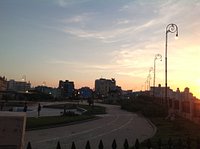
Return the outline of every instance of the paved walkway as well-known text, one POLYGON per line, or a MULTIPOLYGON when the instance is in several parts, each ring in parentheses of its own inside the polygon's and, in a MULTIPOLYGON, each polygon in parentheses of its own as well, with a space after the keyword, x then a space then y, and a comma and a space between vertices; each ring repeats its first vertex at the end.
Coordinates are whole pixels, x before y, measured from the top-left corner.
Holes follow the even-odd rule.
POLYGON ((90 142, 92 149, 97 149, 100 139, 102 139, 104 144, 104 148, 108 149, 112 147, 111 146, 113 139, 116 139, 117 144, 118 148, 122 148, 125 137, 128 139, 130 145, 134 144, 136 137, 141 141, 148 138, 152 137, 155 133, 156 129, 149 121, 144 118, 132 113, 121 110, 119 106, 109 105, 104 105, 107 109, 107 115, 101 115, 101 118, 96 120, 77 124, 68 126, 53 128, 41 130, 31 131, 26 131, 25 138, 26 146, 28 141, 30 141, 33 149, 55 149, 56 147, 57 141, 60 141, 62 149, 70 149, 71 147, 72 141, 74 141, 77 149, 84 149, 84 148, 88 139, 90 142))

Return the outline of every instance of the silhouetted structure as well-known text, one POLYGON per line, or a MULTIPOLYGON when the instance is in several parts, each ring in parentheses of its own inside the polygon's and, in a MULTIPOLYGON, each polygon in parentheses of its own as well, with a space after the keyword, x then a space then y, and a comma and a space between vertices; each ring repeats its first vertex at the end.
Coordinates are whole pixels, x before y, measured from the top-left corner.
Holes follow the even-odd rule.
POLYGON ((124 149, 129 149, 129 147, 128 140, 126 138, 124 144, 124 149))
POLYGON ((88 87, 83 87, 81 88, 80 88, 78 92, 79 92, 79 96, 78 94, 79 98, 84 99, 88 99, 93 97, 93 90, 88 87))
POLYGON ((117 149, 117 144, 115 139, 114 138, 112 145, 112 149, 117 149))
POLYGON ((26 101, 24 104, 23 112, 27 112, 27 107, 28 109, 26 101))
POLYGON ((25 92, 31 89, 31 83, 29 82, 21 81, 9 80, 8 83, 8 88, 7 89, 11 91, 21 91, 25 92))
POLYGON ((75 91, 74 86, 74 82, 66 80, 64 81, 60 80, 59 83, 59 87, 58 87, 61 91, 61 93, 62 97, 67 98, 72 98, 74 95, 74 89, 75 91))
POLYGON ((57 144, 56 149, 61 149, 60 142, 58 140, 57 144))
POLYGON ((38 118, 40 116, 41 106, 39 102, 37 110, 38 114, 38 118))
MULTIPOLYGON (((173 142, 171 138, 168 139, 168 141, 164 139, 165 140, 162 144, 162 140, 160 138, 157 143, 153 144, 152 144, 150 139, 147 140, 146 144, 140 145, 139 141, 137 138, 136 140, 133 148, 136 149, 154 149, 152 148, 159 149, 190 149, 192 145, 193 146, 197 147, 194 149, 199 149, 200 145, 199 138, 198 138, 192 142, 192 141, 193 140, 188 137, 185 142, 184 144, 181 139, 175 140, 173 142), (191 144, 194 143, 193 145, 191 144)), ((118 147, 118 148, 129 149, 128 141, 126 138, 123 145, 123 147, 118 147)), ((114 139, 112 143, 111 149, 117 149, 117 144, 116 140, 114 139)), ((101 139, 100 141, 97 147, 99 148, 97 149, 104 149, 103 141, 101 139)), ((91 149, 90 143, 88 140, 87 142, 84 149, 91 149)), ((59 140, 55 149, 61 149, 61 146, 59 140)), ((26 149, 32 149, 31 144, 32 143, 28 142, 26 149)), ((71 149, 76 149, 76 147, 75 142, 72 142, 72 144, 71 149)))
POLYGON ((89 139, 86 144, 86 145, 85 149, 91 149, 89 139))
POLYGON ((109 91, 114 90, 115 86, 116 88, 116 83, 115 79, 110 79, 112 80, 101 78, 96 80, 95 81, 95 94, 96 92, 97 96, 102 97, 107 97, 109 92, 109 91))
POLYGON ((71 149, 76 149, 75 143, 73 141, 72 144, 71 149))
MULTIPOLYGON (((0 91, 7 91, 5 90, 7 90, 7 81, 5 77, 1 77, 0 75, 0 91)), ((1 92, 0 93, 0 99, 4 98, 3 97, 3 93, 2 95, 1 92)))
POLYGON ((104 148, 102 140, 100 140, 98 147, 98 149, 103 149, 104 148))

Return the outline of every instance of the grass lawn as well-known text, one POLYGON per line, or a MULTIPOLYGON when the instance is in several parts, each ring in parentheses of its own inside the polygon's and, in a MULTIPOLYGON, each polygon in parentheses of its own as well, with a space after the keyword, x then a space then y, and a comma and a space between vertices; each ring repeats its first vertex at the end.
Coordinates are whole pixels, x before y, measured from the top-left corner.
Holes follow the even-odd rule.
MULTIPOLYGON (((151 121, 155 124, 157 128, 157 132, 153 138, 151 138, 151 141, 154 146, 155 147, 156 147, 158 140, 161 139, 164 145, 167 146, 167 143, 170 137, 172 140, 173 144, 177 144, 180 138, 185 146, 187 141, 188 136, 191 140, 191 145, 193 149, 196 145, 196 141, 197 139, 200 135, 200 126, 188 120, 184 119, 180 117, 177 117, 176 120, 172 121, 166 120, 165 119, 161 117, 156 117, 158 118, 150 118, 151 121)), ((146 141, 142 143, 143 147, 145 145, 147 141, 146 141)))
POLYGON ((58 116, 42 117, 37 118, 31 117, 32 118, 27 118, 26 128, 27 130, 36 129, 41 129, 53 127, 57 126, 66 125, 74 122, 78 122, 90 119, 95 118, 95 116, 89 115, 82 115, 78 116, 58 116))
POLYGON ((106 114, 106 108, 101 106, 95 106, 97 105, 92 106, 79 104, 72 104, 66 103, 68 104, 60 104, 45 106, 43 107, 49 108, 64 109, 64 107, 65 105, 67 109, 72 109, 76 107, 76 106, 84 109, 88 111, 87 112, 83 114, 86 115, 95 115, 102 114, 106 114))
MULTIPOLYGON (((121 108, 132 112, 138 112, 142 114, 146 117, 150 119, 153 124, 157 127, 157 131, 155 135, 150 139, 152 144, 153 148, 157 148, 158 144, 158 140, 161 139, 163 145, 164 145, 162 149, 168 149, 167 146, 169 140, 171 137, 172 143, 172 144, 176 145, 178 144, 178 140, 181 139, 183 144, 186 146, 186 144, 188 137, 190 138, 191 142, 191 147, 192 149, 196 147, 196 141, 197 139, 200 135, 200 125, 198 125, 188 120, 178 117, 173 121, 167 120, 164 118, 168 115, 166 115, 166 109, 160 105, 156 104, 152 99, 153 98, 145 97, 138 97, 138 99, 130 101, 126 101, 122 103, 121 108)), ((141 148, 144 149, 147 143, 147 140, 141 143, 141 148)))
POLYGON ((66 108, 71 109, 75 108, 77 106, 79 107, 87 110, 83 115, 75 116, 55 116, 47 117, 31 118, 27 118, 27 122, 26 127, 27 130, 34 129, 40 129, 54 127, 64 125, 66 125, 70 123, 77 122, 79 122, 90 119, 97 117, 94 115, 101 114, 105 114, 106 112, 106 111, 105 107, 97 106, 92 106, 84 105, 78 104, 80 105, 70 104, 59 104, 55 105, 44 106, 45 108, 49 108, 64 109, 64 106, 66 106, 66 108))

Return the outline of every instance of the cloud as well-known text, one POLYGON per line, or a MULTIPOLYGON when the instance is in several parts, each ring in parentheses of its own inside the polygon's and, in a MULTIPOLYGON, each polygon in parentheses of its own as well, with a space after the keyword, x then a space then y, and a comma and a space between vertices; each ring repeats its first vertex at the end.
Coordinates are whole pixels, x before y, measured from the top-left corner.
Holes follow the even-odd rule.
POLYGON ((56 4, 60 6, 61 7, 66 7, 72 5, 80 4, 91 0, 55 0, 56 4))
MULTIPOLYGON (((128 26, 124 27, 113 27, 112 29, 104 30, 106 29, 102 30, 98 31, 99 30, 93 30, 82 28, 67 27, 63 29, 64 32, 75 36, 80 37, 78 38, 98 39, 106 43, 112 43, 126 40, 127 41, 131 37, 135 36, 141 32, 143 32, 146 30, 148 30, 148 28, 157 24, 156 21, 157 20, 151 20, 144 23, 145 24, 138 25, 134 25, 132 24, 128 26)), ((128 22, 128 20, 123 21, 126 22, 128 22)))
MULTIPOLYGON (((173 13, 166 13, 166 8, 164 7, 169 7, 170 3, 155 3, 155 7, 152 3, 150 8, 146 7, 148 4, 138 2, 139 4, 133 2, 128 5, 125 5, 121 8, 133 10, 137 15, 132 15, 132 11, 126 11, 121 14, 119 12, 119 18, 117 12, 115 16, 111 19, 106 16, 102 18, 103 12, 100 14, 96 12, 85 13, 77 15, 73 15, 69 18, 64 19, 65 24, 62 28, 63 32, 75 36, 79 38, 84 38, 93 40, 93 39, 101 41, 104 43, 120 43, 124 45, 134 41, 137 42, 141 39, 142 40, 146 38, 150 35, 151 39, 149 40, 153 40, 157 37, 155 35, 162 33, 164 30, 163 24, 168 24, 165 22, 172 22, 168 21, 172 18, 173 13), (144 14, 138 14, 145 8, 144 14), (151 12, 151 8, 154 8, 153 12, 151 12), (140 7, 142 9, 137 12, 140 7), (70 25, 70 23, 74 24, 76 25, 70 25), (136 6, 139 5, 139 8, 136 6), (139 16, 143 15, 144 17, 139 16), (146 33, 146 37, 144 36, 146 33)), ((177 15, 181 11, 179 8, 180 4, 175 3, 172 9, 170 6, 170 12, 175 11, 177 15)))
POLYGON ((68 66, 74 69, 75 69, 79 68, 82 72, 83 68, 85 70, 110 70, 116 69, 118 66, 114 64, 107 64, 105 65, 101 64, 103 65, 99 64, 92 64, 80 61, 75 61, 77 62, 73 61, 57 60, 50 60, 45 62, 48 64, 60 65, 64 65, 68 67, 68 66))
POLYGON ((143 24, 142 24, 135 29, 138 30, 146 30, 146 29, 151 27, 152 26, 156 25, 157 23, 156 24, 157 20, 151 20, 149 21, 148 21, 143 24))
POLYGON ((106 31, 100 31, 90 30, 75 28, 65 28, 64 31, 66 33, 68 33, 75 36, 82 38, 93 38, 101 40, 107 42, 114 42, 116 37, 121 35, 131 29, 127 28, 123 29, 117 29, 106 31))
POLYGON ((119 10, 119 11, 123 11, 129 9, 131 7, 129 5, 126 5, 122 6, 119 10))
POLYGON ((75 16, 69 19, 65 20, 66 23, 79 23, 86 19, 86 17, 84 16, 75 16))
MULTIPOLYGON (((133 57, 130 56, 129 59, 125 56, 126 58, 127 60, 126 60, 122 58, 122 59, 118 61, 114 61, 107 64, 95 64, 87 63, 80 61, 73 61, 55 60, 51 60, 45 63, 48 63, 46 64, 56 65, 62 68, 66 69, 70 69, 70 71, 78 73, 86 73, 90 72, 97 74, 95 73, 107 74, 107 75, 111 74, 115 74, 119 76, 139 77, 146 77, 147 73, 148 73, 149 65, 139 65, 137 64, 142 63, 142 57, 138 59, 136 59, 134 58, 137 58, 132 55, 133 57), (131 58, 135 57, 132 59, 131 58)), ((123 52, 123 51, 121 52, 122 54, 123 52)), ((125 55, 125 53, 124 51, 124 55, 125 55)))
POLYGON ((126 24, 130 23, 130 20, 126 19, 120 19, 119 21, 118 19, 116 23, 119 25, 126 24))
POLYGON ((73 23, 77 24, 78 23, 85 23, 89 22, 92 17, 94 14, 92 13, 83 13, 79 15, 74 15, 69 18, 64 19, 60 22, 64 22, 66 26, 67 25, 73 23))
MULTIPOLYGON (((169 1, 167 2, 159 3, 154 6, 152 5, 150 6, 154 8, 153 13, 148 16, 141 19, 139 17, 137 24, 133 24, 135 20, 131 20, 129 12, 124 13, 129 17, 125 16, 121 18, 116 17, 116 21, 110 20, 110 26, 104 26, 100 28, 96 29, 93 27, 91 27, 87 24, 83 27, 72 27, 67 26, 62 30, 66 33, 75 36, 79 38, 83 38, 91 40, 95 39, 103 42, 104 43, 114 43, 119 47, 112 53, 113 58, 111 60, 115 65, 108 67, 110 70, 112 66, 113 67, 123 69, 124 73, 130 71, 129 69, 137 67, 137 65, 140 67, 144 67, 148 68, 149 66, 153 65, 153 60, 154 55, 158 53, 163 54, 164 44, 165 30, 165 26, 172 21, 174 17, 179 22, 181 18, 177 17, 185 11, 186 11, 183 7, 185 3, 178 1, 179 2, 169 1), (172 13, 165 13, 167 12, 174 12, 172 13), (162 53, 159 52, 162 51, 162 53)), ((86 15, 78 15, 68 19, 68 23, 71 22, 79 22, 83 21, 87 19, 86 15)), ((132 5, 124 5, 122 9, 131 9, 136 7, 134 2, 132 5)), ((94 14, 93 19, 89 19, 87 23, 94 22, 95 22, 94 18, 97 19, 94 14)), ((141 3, 139 7, 146 8, 147 4, 141 3)), ((171 41, 170 45, 173 45, 173 41, 171 41)), ((100 66, 95 68, 102 68, 100 66)), ((104 65, 103 68, 106 68, 104 65)), ((186 18, 189 19, 189 17, 186 18)))
MULTIPOLYGON (((68 18, 64 19, 65 24, 63 28, 63 31, 68 34, 81 38, 93 39, 97 39, 104 42, 105 43, 113 43, 123 41, 127 42, 126 41, 135 36, 140 32, 151 31, 153 27, 154 28, 159 25, 160 21, 163 17, 161 16, 159 21, 151 16, 152 15, 151 13, 148 17, 148 14, 143 14, 147 16, 141 19, 141 17, 132 15, 130 12, 123 12, 122 14, 118 12, 114 12, 117 14, 115 15, 114 16, 112 12, 110 16, 104 14, 106 13, 100 12, 91 12, 89 13, 85 12, 85 13, 77 15, 75 15, 70 18, 68 18), (73 26, 68 23, 76 23, 76 26, 73 26), (106 15, 103 18, 102 15, 106 15)), ((122 7, 124 8, 130 8, 130 10, 133 6, 135 9, 135 3, 134 1, 132 5, 126 5, 122 7)))
POLYGON ((69 4, 66 0, 57 0, 57 4, 62 7, 64 7, 69 4))
MULTIPOLYGON (((164 54, 165 28, 169 23, 175 23, 178 25, 180 32, 180 39, 184 37, 187 45, 189 41, 193 40, 192 44, 198 44, 198 37, 200 36, 198 27, 200 23, 196 19, 200 13, 200 10, 196 4, 185 1, 177 1, 171 0, 164 2, 160 2, 156 1, 152 2, 133 2, 125 5, 117 11, 121 12, 114 15, 106 15, 102 11, 101 15, 105 15, 105 18, 95 14, 91 17, 90 15, 75 15, 70 18, 66 19, 65 25, 61 30, 67 34, 90 41, 94 40, 100 43, 99 45, 105 46, 107 44, 114 45, 113 49, 108 46, 108 52, 104 54, 106 55, 110 54, 110 60, 107 65, 82 63, 72 64, 78 68, 78 65, 87 70, 111 72, 112 71, 119 75, 138 76, 146 77, 149 67, 153 66, 153 60, 156 53, 164 54), (79 24, 84 23, 84 26, 70 26, 69 23, 74 23, 79 24), (188 36, 191 32, 196 35, 192 38, 188 36)), ((178 66, 180 71, 187 71, 182 63, 187 60, 189 61, 186 55, 188 53, 186 49, 182 50, 180 47, 185 44, 178 41, 175 41, 170 38, 169 49, 170 47, 169 55, 172 54, 171 63, 169 58, 169 69, 176 75, 178 66), (183 58, 177 62, 177 55, 183 58)), ((187 63, 196 66, 197 62, 193 63, 187 63)), ((191 50, 195 53, 198 53, 198 50, 191 50)), ((165 68, 158 67, 158 69, 162 70, 165 68)), ((194 71, 196 70, 190 69, 194 71)))

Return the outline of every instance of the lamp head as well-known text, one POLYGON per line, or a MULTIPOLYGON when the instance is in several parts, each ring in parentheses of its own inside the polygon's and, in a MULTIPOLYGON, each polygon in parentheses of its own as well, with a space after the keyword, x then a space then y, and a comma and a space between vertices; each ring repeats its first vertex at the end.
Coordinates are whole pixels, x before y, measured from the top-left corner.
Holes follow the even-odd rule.
POLYGON ((178 30, 176 33, 175 39, 178 39, 178 30))
POLYGON ((178 31, 176 34, 176 37, 178 37, 178 31))

